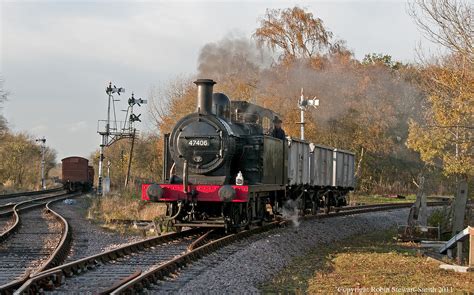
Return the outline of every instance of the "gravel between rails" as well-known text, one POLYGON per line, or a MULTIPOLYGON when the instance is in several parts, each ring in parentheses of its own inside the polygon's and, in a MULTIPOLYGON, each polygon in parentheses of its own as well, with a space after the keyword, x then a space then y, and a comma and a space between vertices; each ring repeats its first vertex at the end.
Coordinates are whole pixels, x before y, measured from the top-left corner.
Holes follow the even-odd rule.
POLYGON ((114 232, 106 230, 86 219, 86 215, 90 203, 89 196, 86 195, 73 199, 71 204, 68 204, 63 201, 54 203, 50 207, 65 218, 68 222, 72 233, 72 242, 69 254, 64 263, 80 259, 89 256, 133 242, 143 239, 144 238, 140 236, 124 235, 114 232))
POLYGON ((75 293, 75 290, 80 290, 79 294, 94 294, 101 293, 120 281, 128 277, 137 271, 146 271, 154 265, 158 263, 163 263, 185 252, 188 246, 196 237, 185 237, 185 238, 167 243, 154 246, 142 251, 121 257, 115 260, 105 263, 98 263, 96 267, 80 274, 66 279, 65 283, 60 286, 51 292, 48 291, 44 294, 60 294, 75 293))
POLYGON ((0 234, 4 232, 10 226, 12 222, 12 220, 11 216, 8 216, 4 217, 0 217, 0 234))
POLYGON ((189 266, 181 271, 180 275, 154 286, 147 291, 152 294, 160 293, 165 294, 238 294, 242 293, 249 294, 259 293, 258 285, 270 279, 273 275, 291 262, 295 257, 304 255, 307 251, 332 242, 370 231, 387 229, 398 224, 406 224, 409 209, 398 209, 387 211, 377 212, 318 220, 314 220, 301 223, 297 229, 290 227, 273 230, 227 246, 189 266))
POLYGON ((58 222, 51 214, 46 214, 43 207, 34 209, 30 211, 20 213, 21 222, 20 226, 16 232, 0 245, 0 286, 8 283, 25 275, 28 269, 33 272, 39 268, 50 256, 59 243, 62 233, 61 226, 58 222))

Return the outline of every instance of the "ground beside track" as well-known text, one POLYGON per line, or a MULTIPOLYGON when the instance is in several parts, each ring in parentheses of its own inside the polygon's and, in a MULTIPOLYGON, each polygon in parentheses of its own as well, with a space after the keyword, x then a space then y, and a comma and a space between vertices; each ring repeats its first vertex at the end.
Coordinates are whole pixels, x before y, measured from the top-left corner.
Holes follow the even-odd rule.
POLYGON ((355 235, 329 245, 316 248, 303 257, 298 257, 269 281, 262 285, 259 290, 266 294, 284 294, 289 293, 312 294, 355 293, 472 293, 474 289, 474 273, 457 273, 440 269, 438 263, 420 254, 419 244, 410 242, 401 242, 394 239, 397 233, 396 227, 388 230, 376 231, 360 235, 355 235))
POLYGON ((311 250, 318 249, 318 247, 330 247, 334 242, 348 238, 354 235, 389 229, 395 225, 406 223, 409 209, 395 210, 309 221, 301 223, 298 228, 290 227, 270 231, 233 244, 225 247, 192 264, 190 267, 183 269, 178 277, 155 286, 150 291, 154 293, 208 294, 213 293, 217 294, 230 293, 261 293, 259 287, 264 283, 269 281, 281 270, 288 265, 296 258, 304 255, 311 250))
POLYGON ((72 241, 70 253, 66 259, 66 262, 75 260, 111 249, 115 248, 121 245, 143 239, 143 237, 129 234, 122 234, 118 232, 105 229, 101 227, 99 223, 93 222, 87 218, 88 210, 91 203, 91 199, 97 197, 86 195, 64 202, 64 201, 53 203, 50 207, 64 217, 68 222, 71 228, 72 236, 72 241))

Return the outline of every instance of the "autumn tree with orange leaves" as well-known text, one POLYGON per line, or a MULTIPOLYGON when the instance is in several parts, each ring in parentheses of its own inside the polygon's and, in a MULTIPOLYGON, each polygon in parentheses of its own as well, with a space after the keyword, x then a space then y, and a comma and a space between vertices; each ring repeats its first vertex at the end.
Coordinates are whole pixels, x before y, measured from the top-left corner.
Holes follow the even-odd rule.
POLYGON ((267 9, 266 13, 260 20, 260 27, 255 30, 254 37, 260 45, 264 45, 274 50, 281 50, 280 58, 283 60, 288 59, 311 58, 327 50, 331 47, 331 39, 334 34, 325 28, 321 19, 315 17, 311 12, 299 7, 295 7, 284 9, 267 9))
MULTIPOLYGON (((474 5, 470 1, 434 0, 415 0, 410 7, 410 12, 420 29, 429 40, 445 48, 448 52, 446 56, 422 60, 423 65, 419 70, 421 77, 420 84, 426 93, 427 97, 420 117, 410 121, 408 146, 419 153, 422 160, 430 166, 440 167, 446 175, 454 177, 457 186, 457 190, 452 207, 452 231, 453 235, 465 228, 465 210, 467 205, 469 186, 473 184, 472 179, 474 175, 474 25, 474 5)), ((462 245, 458 244, 458 250, 462 250, 462 245)))
MULTIPOLYGON (((191 82, 196 78, 210 78, 216 81, 215 92, 223 92, 233 100, 245 100, 271 109, 280 114, 284 121, 284 128, 290 136, 299 137, 299 112, 297 101, 302 87, 308 96, 317 96, 322 104, 317 110, 307 110, 306 138, 310 141, 355 151, 357 156, 358 190, 376 193, 410 193, 416 189, 412 182, 422 164, 416 153, 406 147, 409 117, 417 117, 424 95, 416 82, 421 78, 414 66, 403 64, 392 60, 390 56, 370 53, 363 61, 356 60, 350 51, 346 50, 341 41, 333 41, 331 32, 323 25, 322 20, 303 8, 295 7, 282 10, 267 10, 254 34, 252 39, 228 37, 208 44, 201 49, 198 62, 198 72, 197 76, 181 77, 161 87, 156 87, 151 94, 151 112, 160 135, 168 133, 179 118, 196 110, 195 85, 191 82), (270 51, 281 55, 277 60, 273 60, 270 51)), ((162 152, 162 141, 157 148, 162 152)), ((432 177, 439 177, 435 170, 432 177)))

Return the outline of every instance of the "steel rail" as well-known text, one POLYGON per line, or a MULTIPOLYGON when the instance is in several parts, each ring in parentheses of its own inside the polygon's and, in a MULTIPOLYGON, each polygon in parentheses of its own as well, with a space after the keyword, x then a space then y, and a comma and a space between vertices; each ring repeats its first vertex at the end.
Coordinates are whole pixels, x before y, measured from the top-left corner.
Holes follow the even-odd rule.
POLYGON ((95 268, 97 264, 104 263, 115 260, 130 254, 149 248, 201 233, 205 230, 201 228, 195 228, 193 229, 185 230, 178 233, 174 232, 159 236, 150 238, 140 241, 127 244, 120 247, 90 256, 58 266, 52 268, 36 274, 30 277, 14 294, 35 293, 45 289, 51 289, 61 284, 66 277, 70 277, 81 273, 91 269, 95 268))
POLYGON ((17 193, 9 194, 0 194, 0 199, 4 199, 13 198, 21 196, 42 195, 40 194, 42 194, 54 192, 63 190, 63 187, 61 186, 59 187, 45 190, 37 191, 30 191, 17 193))
MULTIPOLYGON (((166 277, 194 261, 227 245, 237 240, 278 227, 282 225, 287 225, 292 222, 286 220, 282 222, 275 221, 257 228, 244 231, 217 239, 195 248, 165 263, 156 266, 133 279, 114 290, 111 294, 133 294, 138 293, 148 286, 166 277)), ((329 214, 308 216, 303 217, 304 220, 317 219, 325 219, 335 217, 374 212, 390 210, 410 207, 413 203, 405 203, 403 204, 394 204, 390 206, 384 204, 377 206, 373 206, 361 208, 351 208, 354 210, 348 210, 340 212, 334 212, 329 214)), ((429 206, 435 206, 445 204, 442 202, 430 202, 429 206)))
POLYGON ((213 232, 214 232, 214 230, 210 230, 204 234, 197 239, 188 246, 187 251, 192 251, 199 246, 205 244, 205 241, 208 236, 213 232))
POLYGON ((64 196, 68 194, 66 191, 61 190, 62 192, 58 194, 42 196, 40 197, 21 201, 16 203, 10 203, 2 205, 0 205, 0 217, 6 216, 12 213, 13 212, 13 208, 17 205, 21 205, 29 203, 33 203, 36 201, 41 201, 46 200, 57 197, 64 196))
MULTIPOLYGON (((39 207, 45 205, 46 210, 51 213, 58 220, 61 225, 61 239, 53 252, 46 261, 42 263, 40 267, 34 270, 28 269, 26 273, 21 277, 6 284, 0 286, 0 294, 13 294, 14 290, 19 287, 32 276, 47 269, 58 265, 64 261, 67 256, 71 240, 71 235, 69 225, 66 219, 50 208, 51 204, 68 198, 80 196, 80 192, 72 195, 64 194, 68 196, 58 195, 49 198, 53 198, 55 199, 45 203, 35 204, 27 207, 18 209, 17 206, 23 204, 23 202, 18 204, 14 207, 14 215, 16 220, 13 226, 7 231, 8 235, 11 235, 14 230, 17 229, 20 222, 19 214, 18 213, 25 210, 39 207)), ((25 201, 25 203, 30 202, 34 202, 32 201, 25 201)))
MULTIPOLYGON (((106 291, 113 294, 130 293, 134 293, 142 289, 146 286, 160 279, 169 275, 184 266, 214 251, 239 239, 270 230, 282 226, 286 226, 292 222, 288 221, 277 220, 259 227, 233 234, 228 235, 224 237, 206 242, 205 241, 212 231, 208 231, 193 242, 190 245, 185 253, 169 261, 156 266, 145 272, 131 274, 128 278, 122 281, 122 284, 116 283, 106 291)), ((190 235, 203 232, 205 228, 194 228, 177 233, 172 233, 138 242, 133 243, 111 250, 91 256, 56 267, 34 275, 17 290, 14 294, 23 294, 36 293, 46 290, 52 290, 56 286, 60 286, 65 278, 85 271, 89 268, 93 268, 99 263, 114 260, 128 254, 136 252, 146 246, 151 247, 151 243, 162 243, 176 239, 184 234, 190 235)), ((404 203, 402 204, 384 204, 364 206, 356 206, 348 210, 321 215, 309 215, 301 217, 304 220, 319 219, 381 211, 410 207, 414 203, 404 203)), ((445 204, 444 202, 432 202, 428 205, 433 206, 445 204)))
POLYGON ((25 201, 15 204, 11 210, 4 212, 0 212, 0 216, 4 216, 13 213, 13 224, 1 233, 0 234, 0 243, 4 241, 17 229, 20 224, 19 212, 32 209, 38 207, 43 206, 45 203, 41 201, 52 199, 54 199, 53 201, 61 200, 76 196, 77 195, 71 195, 67 193, 57 195, 44 197, 32 200, 25 201), (21 207, 26 204, 28 206, 21 207), (39 201, 41 203, 36 203, 39 201))
MULTIPOLYGON (((373 204, 367 205, 340 207, 338 211, 341 212, 349 211, 352 212, 358 210, 364 210, 374 208, 380 208, 382 209, 376 211, 380 211, 387 206, 388 210, 399 208, 407 208, 411 207, 415 204, 414 203, 408 202, 403 202, 399 203, 393 203, 373 204)), ((438 206, 448 204, 447 202, 441 201, 430 201, 432 202, 427 202, 427 206, 438 206)), ((372 212, 370 211, 363 211, 366 212, 372 212)))
POLYGON ((64 261, 68 254, 70 247, 72 239, 72 235, 71 233, 69 224, 66 219, 57 212, 51 209, 50 206, 53 203, 59 200, 54 200, 46 203, 46 209, 55 216, 56 219, 58 219, 62 226, 62 236, 60 241, 58 245, 50 257, 39 269, 35 271, 32 275, 39 273, 47 269, 57 266, 64 261))

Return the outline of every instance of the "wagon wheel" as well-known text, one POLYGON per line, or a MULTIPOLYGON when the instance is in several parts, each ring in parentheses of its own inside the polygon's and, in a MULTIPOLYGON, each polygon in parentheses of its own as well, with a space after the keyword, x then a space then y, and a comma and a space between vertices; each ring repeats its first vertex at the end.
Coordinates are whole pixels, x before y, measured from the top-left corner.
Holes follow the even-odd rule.
POLYGON ((340 194, 336 194, 335 196, 336 202, 334 209, 336 213, 340 211, 341 202, 340 199, 340 194))
POLYGON ((318 205, 317 203, 314 199, 311 201, 312 205, 311 203, 312 208, 311 206, 311 211, 312 215, 316 215, 318 211, 318 205))
POLYGON ((330 205, 326 205, 328 206, 325 206, 324 211, 325 214, 329 214, 330 210, 330 205))
POLYGON ((329 197, 330 196, 326 195, 324 201, 324 212, 325 214, 329 214, 331 206, 330 207, 330 202, 329 197))
POLYGON ((297 197, 297 207, 299 212, 298 213, 299 216, 303 216, 305 215, 306 201, 306 194, 304 191, 298 199, 297 197))

